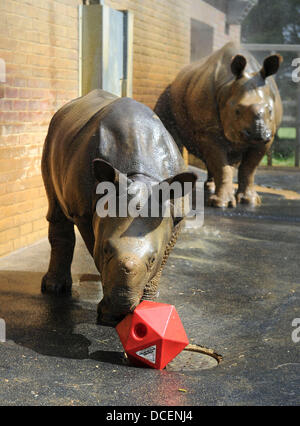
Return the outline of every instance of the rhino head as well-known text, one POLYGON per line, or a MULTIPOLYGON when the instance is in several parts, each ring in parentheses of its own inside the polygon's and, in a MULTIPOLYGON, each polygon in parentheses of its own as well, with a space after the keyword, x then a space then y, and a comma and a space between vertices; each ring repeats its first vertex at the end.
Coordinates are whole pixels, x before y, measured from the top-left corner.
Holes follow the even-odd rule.
MULTIPOLYGON (((228 83, 219 93, 219 105, 220 117, 226 138, 233 143, 252 144, 262 143, 266 144, 274 138, 278 122, 281 118, 281 107, 275 101, 275 91, 273 82, 266 79, 270 76, 276 74, 282 61, 282 57, 276 54, 268 57, 264 60, 263 66, 259 71, 246 73, 247 59, 242 55, 237 55, 232 59, 231 66, 231 71, 235 78, 233 82, 228 83)), ((251 63, 249 69, 252 70, 251 63)))
MULTIPOLYGON (((115 218, 108 214, 104 217, 100 217, 96 210, 94 215, 93 226, 95 241, 93 257, 101 276, 104 296, 98 306, 98 323, 103 325, 114 326, 128 313, 133 311, 140 301, 146 299, 151 300, 156 296, 158 280, 171 246, 175 244, 181 218, 175 218, 172 214, 164 217, 161 213, 158 217, 133 217, 129 215, 122 217, 118 213, 115 218)), ((120 190, 119 185, 120 172, 104 160, 96 159, 94 163, 94 173, 98 182, 108 182, 114 185, 116 189, 116 213, 125 194, 128 204, 134 197, 135 205, 139 205, 139 198, 143 198, 139 187, 151 187, 158 183, 143 175, 132 176, 128 178, 125 192, 120 190)), ((185 182, 191 182, 193 187, 197 177, 192 173, 186 172, 167 179, 169 184, 176 182, 183 186, 185 182)))

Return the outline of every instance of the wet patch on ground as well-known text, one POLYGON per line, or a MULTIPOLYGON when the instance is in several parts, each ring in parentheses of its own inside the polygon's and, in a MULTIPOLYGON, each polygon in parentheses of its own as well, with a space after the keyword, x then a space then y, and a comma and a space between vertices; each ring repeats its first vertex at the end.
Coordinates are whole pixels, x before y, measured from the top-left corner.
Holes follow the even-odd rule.
POLYGON ((214 368, 218 366, 218 361, 214 358, 208 355, 203 354, 195 352, 186 351, 184 350, 166 366, 167 371, 196 371, 209 369, 214 368))
MULTIPOLYGON (((280 195, 264 194, 262 207, 253 211, 240 206, 235 210, 206 209, 204 225, 198 229, 183 230, 162 274, 159 301, 175 305, 191 343, 210 348, 224 358, 218 366, 215 359, 203 354, 182 352, 165 370, 130 367, 124 363, 123 348, 114 329, 96 325, 96 308, 102 294, 98 273, 82 241, 78 237, 73 266, 74 290, 72 296, 60 298, 42 295, 40 291, 40 281, 48 266, 49 246, 47 240, 0 260, 0 318, 5 319, 7 328, 7 343, 0 343, 0 404, 47 405, 215 405, 295 405, 300 403, 299 386, 300 369, 299 345, 292 341, 292 320, 300 317, 299 302, 299 258, 300 236, 299 228, 300 204, 298 200, 288 200, 280 195)), ((268 184, 266 172, 261 181, 268 184)))

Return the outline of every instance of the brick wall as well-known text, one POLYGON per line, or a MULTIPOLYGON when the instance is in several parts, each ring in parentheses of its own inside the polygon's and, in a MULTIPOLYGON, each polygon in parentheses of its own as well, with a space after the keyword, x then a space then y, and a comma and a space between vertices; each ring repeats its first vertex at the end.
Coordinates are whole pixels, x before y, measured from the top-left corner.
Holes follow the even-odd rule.
POLYGON ((6 83, 0 83, 0 256, 29 244, 46 235, 47 227, 45 216, 47 205, 40 172, 40 159, 44 140, 51 117, 56 110, 67 101, 77 96, 78 90, 78 29, 77 6, 80 2, 76 0, 1 0, 0 5, 0 57, 6 61, 6 83))

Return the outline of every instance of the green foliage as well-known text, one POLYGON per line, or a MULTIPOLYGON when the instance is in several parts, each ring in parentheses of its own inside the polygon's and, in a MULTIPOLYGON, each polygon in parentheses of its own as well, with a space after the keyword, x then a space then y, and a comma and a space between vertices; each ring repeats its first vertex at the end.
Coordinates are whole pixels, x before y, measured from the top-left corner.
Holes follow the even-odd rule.
POLYGON ((278 137, 281 139, 296 139, 297 135, 297 129, 292 127, 281 127, 278 131, 278 137))
MULTIPOLYGON (((292 155, 289 157, 285 158, 278 156, 274 155, 272 158, 272 166, 289 167, 294 167, 295 165, 295 159, 294 155, 292 155)), ((260 164, 262 166, 267 166, 268 164, 268 160, 267 156, 264 156, 264 157, 260 164)))
POLYGON ((276 137, 273 144, 272 148, 273 154, 274 157, 280 160, 285 160, 293 156, 295 152, 296 144, 296 139, 280 139, 276 137))

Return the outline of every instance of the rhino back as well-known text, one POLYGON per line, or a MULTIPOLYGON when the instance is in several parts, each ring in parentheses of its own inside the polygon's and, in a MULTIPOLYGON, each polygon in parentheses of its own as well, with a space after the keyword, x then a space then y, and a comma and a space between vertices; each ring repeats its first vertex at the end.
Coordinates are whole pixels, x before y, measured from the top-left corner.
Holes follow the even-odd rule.
POLYGON ((98 108, 96 99, 88 99, 82 103, 82 97, 66 105, 53 117, 45 143, 42 164, 43 175, 48 196, 56 197, 67 217, 82 216, 91 214, 96 183, 92 171, 92 161, 96 158, 102 158, 109 162, 120 171, 129 175, 140 173, 145 174, 156 180, 162 180, 186 169, 177 146, 161 122, 151 109, 129 98, 110 97, 106 92, 99 91, 94 94, 94 98, 98 98, 98 108), (72 116, 78 117, 79 123, 72 123, 72 116))
POLYGON ((216 92, 219 86, 229 80, 229 75, 225 65, 227 57, 231 54, 228 49, 223 48, 210 56, 199 61, 186 66, 181 70, 172 84, 170 89, 171 107, 171 111, 175 120, 183 141, 189 150, 196 155, 202 155, 198 152, 193 152, 195 147, 193 141, 195 135, 209 138, 222 135, 218 119, 218 108, 216 100, 216 92))
POLYGON ((121 98, 99 124, 99 156, 112 163, 114 167, 129 175, 136 174, 143 174, 147 175, 155 180, 163 180, 186 169, 181 155, 173 139, 156 114, 148 107, 129 98, 121 98))

